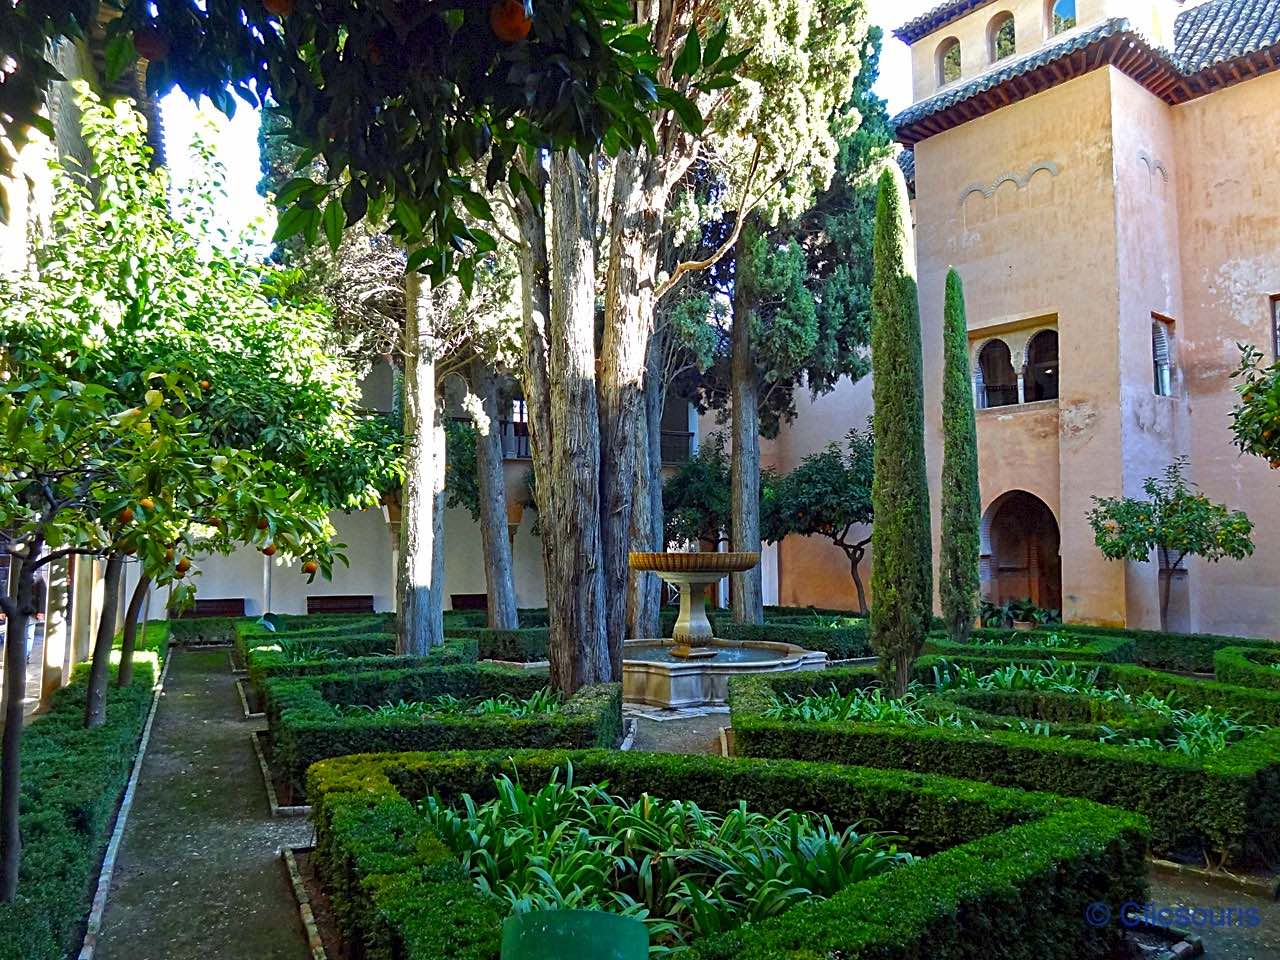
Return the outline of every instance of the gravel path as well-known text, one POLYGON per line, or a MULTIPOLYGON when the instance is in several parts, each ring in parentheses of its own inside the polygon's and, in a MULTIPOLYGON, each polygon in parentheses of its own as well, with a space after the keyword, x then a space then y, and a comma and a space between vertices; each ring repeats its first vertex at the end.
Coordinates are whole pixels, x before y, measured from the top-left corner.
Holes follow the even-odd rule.
POLYGON ((231 960, 306 960, 309 956, 295 905, 277 850, 283 844, 307 844, 312 836, 307 820, 272 820, 248 734, 253 727, 243 720, 225 650, 175 651, 113 880, 97 953, 98 960, 188 960, 197 956, 231 960))

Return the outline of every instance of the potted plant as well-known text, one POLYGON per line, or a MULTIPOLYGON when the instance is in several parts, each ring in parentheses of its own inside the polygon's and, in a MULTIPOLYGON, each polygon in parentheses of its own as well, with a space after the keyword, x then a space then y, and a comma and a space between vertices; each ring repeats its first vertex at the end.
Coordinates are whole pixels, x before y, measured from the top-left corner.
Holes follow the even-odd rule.
POLYGON ((1013 629, 1021 631, 1029 631, 1035 629, 1042 622, 1038 619, 1039 609, 1029 597, 1009 602, 1009 618, 1013 629))

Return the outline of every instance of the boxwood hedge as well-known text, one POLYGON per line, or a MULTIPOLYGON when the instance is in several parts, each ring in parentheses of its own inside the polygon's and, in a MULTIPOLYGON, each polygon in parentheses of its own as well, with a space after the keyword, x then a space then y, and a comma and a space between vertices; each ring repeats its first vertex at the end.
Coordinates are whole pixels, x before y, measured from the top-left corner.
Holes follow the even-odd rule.
POLYGON ((1133 662, 1136 654, 1136 643, 1132 638, 1123 636, 1075 634, 1069 629, 1053 631, 1058 636, 1077 640, 1080 645, 1071 647, 1050 647, 1043 644, 1047 632, 1027 632, 992 629, 973 630, 971 641, 963 644, 954 643, 943 634, 931 634, 927 641, 926 652, 939 654, 1018 659, 1051 656, 1063 660, 1097 661, 1121 663, 1133 662))
POLYGON ((798 624, 768 622, 762 625, 742 625, 722 620, 716 624, 716 636, 733 641, 761 641, 790 643, 808 650, 823 651, 833 660, 858 658, 872 655, 866 622, 840 627, 811 626, 798 624))
MULTIPOLYGON (((1046 629, 1082 635, 1127 638, 1135 643, 1135 662, 1154 669, 1207 673, 1214 671, 1214 653, 1225 647, 1240 646, 1277 650, 1280 646, 1269 640, 1207 634, 1184 634, 1145 630, 1112 628, 1075 624, 1053 626, 1046 629)), ((1032 635, 1044 631, 1031 631, 1032 635)))
POLYGON ((1214 677, 1222 683, 1280 691, 1280 649, 1270 650, 1247 647, 1226 647, 1214 652, 1214 677))
MULTIPOLYGON (((1219 852, 1237 861, 1256 862, 1274 855, 1280 835, 1280 727, 1243 738, 1217 753, 1199 760, 1171 751, 1149 750, 984 726, 977 730, 867 723, 810 723, 771 719, 765 715, 777 695, 802 696, 836 687, 843 692, 875 682, 870 669, 851 669, 812 674, 759 675, 731 680, 730 697, 735 752, 743 757, 794 758, 929 772, 1088 799, 1140 812, 1150 820, 1154 846, 1174 854, 1194 849, 1219 852)), ((1098 664, 1099 683, 1112 683, 1134 694, 1177 692, 1182 707, 1214 705, 1247 713, 1252 722, 1280 725, 1280 694, 1188 678, 1129 665, 1098 664)), ((978 692, 957 698, 967 707, 1037 719, 1081 721, 1087 716, 1083 698, 1024 691, 998 695, 1003 706, 998 710, 978 692), (1052 707, 1073 700, 1079 706, 1052 707)), ((949 662, 986 670, 1007 665, 1010 661, 948 658, 949 662)), ((917 664, 917 678, 927 683, 939 658, 924 658, 917 664)), ((1097 715, 1090 719, 1115 725, 1124 719, 1097 715)), ((1133 730, 1135 737, 1160 733, 1139 726, 1133 730)))
POLYGON ((586 687, 574 694, 554 714, 518 719, 501 716, 428 715, 409 718, 387 718, 371 713, 342 713, 336 707, 422 701, 448 694, 463 700, 479 700, 505 695, 525 700, 547 685, 546 675, 481 664, 342 673, 266 680, 264 699, 272 746, 272 761, 285 783, 296 792, 302 789, 307 768, 318 760, 349 754, 410 749, 436 750, 528 747, 551 748, 614 747, 620 742, 622 729, 620 683, 586 687))
POLYGON ((644 793, 693 801, 706 809, 727 810, 744 801, 753 810, 774 812, 789 808, 828 814, 838 823, 864 822, 906 835, 913 850, 928 855, 908 866, 848 887, 826 901, 811 901, 778 916, 693 941, 689 960, 820 960, 854 956, 884 960, 1056 960, 1109 957, 1120 936, 1118 925, 1091 928, 1083 919, 1087 904, 1142 901, 1145 893, 1145 826, 1139 817, 1089 803, 938 777, 836 765, 600 751, 505 751, 411 754, 335 758, 312 767, 307 778, 316 834, 316 863, 346 943, 358 945, 365 960, 498 960, 504 903, 475 889, 460 863, 416 811, 414 803, 433 793, 455 803, 466 792, 479 801, 492 797, 492 778, 513 769, 527 788, 541 787, 553 770, 571 762, 578 783, 607 782, 609 791, 632 799, 644 793))
MULTIPOLYGON (((246 618, 233 621, 233 641, 235 657, 241 665, 247 664, 249 650, 253 648, 307 640, 322 641, 327 645, 354 638, 382 637, 379 642, 384 652, 394 651, 394 616, 387 614, 329 615, 277 617, 274 629, 263 624, 257 619, 246 618)), ((366 640, 357 640, 356 646, 371 642, 366 640)))
POLYGON ((297 677, 332 673, 339 671, 358 672, 418 667, 428 664, 443 666, 477 662, 478 646, 475 640, 449 638, 426 657, 394 655, 395 635, 381 634, 331 644, 326 640, 314 657, 290 655, 278 645, 251 648, 248 652, 247 668, 251 685, 260 697, 264 694, 266 680, 276 677, 297 677))
POLYGON ((549 629, 545 627, 531 627, 514 630, 498 630, 485 627, 457 627, 446 624, 445 637, 472 640, 478 645, 478 659, 528 663, 534 663, 548 660, 549 629))
POLYGON ((22 844, 18 897, 13 904, 0 904, 0 960, 61 960, 79 949, 78 940, 120 797, 127 782, 152 699, 169 636, 168 624, 153 621, 139 640, 132 686, 122 689, 109 685, 106 723, 91 731, 83 726, 89 664, 78 666, 70 684, 53 695, 49 710, 32 722, 23 737, 20 827, 22 844))

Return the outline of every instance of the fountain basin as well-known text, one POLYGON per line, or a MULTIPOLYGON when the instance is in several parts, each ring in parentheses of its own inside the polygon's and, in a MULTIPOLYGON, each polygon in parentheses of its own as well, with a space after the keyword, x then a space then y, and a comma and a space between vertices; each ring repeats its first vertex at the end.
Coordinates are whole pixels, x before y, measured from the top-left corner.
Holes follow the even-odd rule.
POLYGON ((682 708, 724 705, 727 701, 729 679, 735 676, 765 672, 815 671, 825 669, 828 660, 825 652, 808 650, 784 642, 744 641, 738 642, 712 638, 699 641, 699 647, 715 651, 715 657, 692 659, 678 657, 671 652, 676 642, 670 639, 649 639, 629 640, 624 644, 623 691, 625 701, 666 708, 682 708))

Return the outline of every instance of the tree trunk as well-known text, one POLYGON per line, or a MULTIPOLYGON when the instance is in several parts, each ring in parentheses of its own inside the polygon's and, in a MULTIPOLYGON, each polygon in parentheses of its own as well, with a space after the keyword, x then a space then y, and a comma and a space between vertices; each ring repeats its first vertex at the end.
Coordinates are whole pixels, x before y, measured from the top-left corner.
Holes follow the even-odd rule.
POLYGON ((104 576, 103 605, 95 640, 86 699, 85 716, 85 727, 91 729, 101 726, 106 720, 106 697, 109 675, 110 656, 117 627, 118 612, 124 568, 124 555, 116 550, 108 555, 104 576))
POLYGON ((488 626, 493 629, 512 630, 519 628, 511 549, 506 514, 507 495, 497 392, 497 379, 489 365, 477 357, 471 364, 472 388, 480 399, 489 423, 488 429, 477 437, 476 459, 477 463, 481 532, 488 604, 488 626))
POLYGON ((400 527, 400 626, 397 650, 401 655, 427 655, 432 648, 442 643, 443 584, 437 576, 436 543, 436 518, 439 460, 435 449, 437 429, 435 363, 431 329, 423 329, 427 322, 421 275, 412 272, 405 276, 406 320, 404 336, 406 475, 402 490, 402 511, 400 527))
POLYGON ((139 618, 152 582, 145 574, 141 575, 128 604, 123 631, 121 652, 117 678, 117 686, 122 688, 130 685, 133 678, 133 663, 139 624, 139 618))
MULTIPOLYGON (((663 407, 663 385, 661 379, 661 360, 656 339, 651 339, 643 396, 641 424, 644 441, 638 449, 632 525, 632 549, 640 551, 659 551, 665 548, 663 508, 662 503, 661 422, 663 407)), ((660 635, 661 580, 655 574, 632 570, 630 574, 628 608, 628 634, 634 638, 652 638, 660 635)))
POLYGON ((858 600, 859 614, 865 616, 869 609, 866 601, 865 588, 860 573, 860 564, 865 555, 865 546, 859 545, 846 551, 850 561, 852 579, 853 579, 858 600))
POLYGON ((623 641, 626 630, 630 572, 628 564, 637 464, 641 457, 644 399, 642 395, 654 317, 654 286, 665 196, 660 166, 643 150, 621 152, 615 166, 608 268, 605 289, 604 332, 601 347, 599 397, 600 441, 600 508, 606 620, 611 666, 614 678, 621 679, 623 641))
POLYGON ((1171 597, 1171 586, 1174 569, 1177 564, 1181 564, 1183 558, 1179 557, 1176 565, 1170 565, 1167 548, 1160 547, 1161 567, 1164 569, 1158 569, 1158 574, 1160 594, 1160 626, 1162 634, 1168 631, 1168 614, 1171 597))
MULTIPOLYGON (((750 291, 751 283, 740 273, 735 287, 731 342, 731 549, 735 551, 760 552, 762 548, 759 511, 760 455, 758 402, 759 398, 758 376, 751 350, 751 315, 754 308, 750 291)), ((735 623, 763 624, 763 600, 760 568, 758 564, 750 570, 732 575, 732 606, 735 623)), ((745 249, 747 240, 745 232, 738 248, 745 249)), ((741 272, 743 260, 738 258, 741 272)))
POLYGON ((32 561, 39 556, 43 544, 38 541, 29 546, 27 555, 19 563, 14 596, 4 598, 3 607, 7 620, 4 655, 4 723, 3 740, 0 746, 0 902, 12 903, 16 897, 20 863, 21 841, 19 818, 21 781, 21 745, 24 723, 23 708, 26 680, 26 632, 31 619, 35 614, 32 561))

